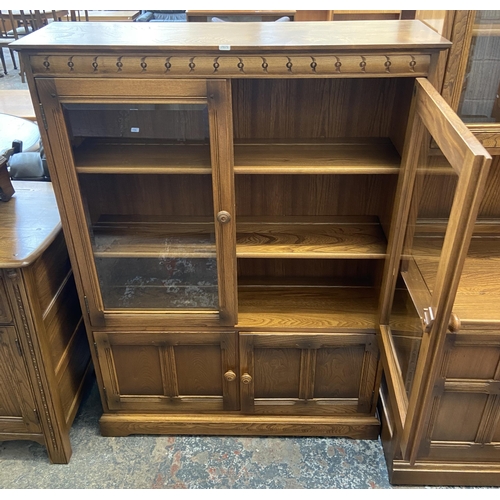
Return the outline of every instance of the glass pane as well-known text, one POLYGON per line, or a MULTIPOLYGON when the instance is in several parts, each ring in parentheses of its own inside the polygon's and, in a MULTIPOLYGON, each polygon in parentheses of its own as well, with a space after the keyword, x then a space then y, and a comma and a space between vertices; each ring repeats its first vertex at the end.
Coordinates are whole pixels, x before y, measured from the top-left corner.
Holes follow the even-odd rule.
POLYGON ((410 393, 424 330, 425 314, 424 310, 430 306, 446 230, 456 189, 458 176, 439 149, 434 144, 430 150, 421 152, 414 188, 409 220, 400 268, 400 273, 391 318, 391 329, 397 357, 401 370, 407 394, 410 393))
POLYGON ((459 110, 459 115, 464 121, 472 123, 479 122, 500 122, 500 11, 483 10, 477 12, 474 23, 473 34, 469 58, 459 110))
POLYGON ((198 104, 66 104, 64 110, 73 150, 104 309, 173 310, 218 310, 218 288, 207 106, 198 104))

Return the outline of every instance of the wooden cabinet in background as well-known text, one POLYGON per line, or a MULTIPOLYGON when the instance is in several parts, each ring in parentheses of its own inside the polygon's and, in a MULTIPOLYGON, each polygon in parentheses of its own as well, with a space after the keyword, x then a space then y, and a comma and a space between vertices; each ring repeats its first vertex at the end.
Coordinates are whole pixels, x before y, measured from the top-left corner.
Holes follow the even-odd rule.
POLYGON ((2 236, 0 247, 0 440, 34 440, 46 446, 52 463, 67 463, 71 455, 69 432, 87 383, 91 380, 93 372, 88 344, 72 271, 60 224, 60 219, 51 183, 15 181, 16 192, 11 201, 1 204, 0 225, 2 236))
MULTIPOLYGON (((39 120, 45 124, 42 134, 75 270, 104 409, 100 431, 108 436, 147 433, 326 435, 376 439, 381 425, 376 408, 380 383, 394 417, 389 447, 406 465, 418 459, 429 416, 435 417, 434 385, 460 394, 482 386, 455 379, 442 383, 441 368, 446 361, 447 330, 458 337, 465 322, 452 314, 458 286, 483 196, 490 156, 438 93, 440 56, 451 44, 418 20, 326 23, 297 23, 200 23, 115 26, 112 43, 92 24, 82 25, 77 33, 58 22, 18 41, 39 120), (429 149, 431 135, 440 149, 429 149)), ((424 477, 432 479, 433 463, 423 461, 424 477)), ((484 466, 459 465, 473 476, 484 466)), ((449 416, 455 396, 442 398, 449 416)), ((434 440, 447 438, 440 429, 434 440)))

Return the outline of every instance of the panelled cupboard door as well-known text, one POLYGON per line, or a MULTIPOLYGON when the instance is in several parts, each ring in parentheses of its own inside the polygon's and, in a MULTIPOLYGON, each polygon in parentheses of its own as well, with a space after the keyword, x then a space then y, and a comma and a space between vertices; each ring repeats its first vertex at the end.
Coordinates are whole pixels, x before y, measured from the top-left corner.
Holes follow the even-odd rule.
POLYGON ((110 410, 173 412, 177 413, 192 412, 217 412, 225 410, 239 410, 238 384, 236 380, 237 365, 236 336, 235 332, 209 333, 172 332, 166 333, 110 333, 94 332, 94 337, 107 405, 110 410))
POLYGON ((248 413, 263 414, 314 415, 341 415, 366 414, 371 412, 375 385, 378 355, 375 336, 371 334, 344 334, 274 333, 240 333, 240 384, 242 411, 248 413))
POLYGON ((51 151, 56 168, 52 175, 59 203, 64 206, 82 282, 88 312, 92 325, 113 327, 153 326, 166 321, 171 325, 184 325, 186 321, 194 325, 233 325, 236 321, 236 272, 231 95, 229 81, 221 80, 121 80, 119 86, 111 79, 39 79, 37 84, 49 134, 51 151))
POLYGON ((34 400, 28 380, 29 380, 15 327, 0 326, 0 442, 3 434, 16 433, 40 433, 41 430, 36 413, 34 400))
POLYGON ((447 332, 458 333, 461 327, 460 318, 452 311, 463 267, 467 254, 491 159, 487 152, 427 80, 417 78, 412 111, 397 192, 381 296, 381 355, 404 460, 414 463, 424 440, 428 423, 433 405, 434 395, 443 389, 439 376, 443 364, 444 348, 447 332), (411 321, 399 322, 391 313, 392 298, 396 285, 407 297, 407 312, 411 321))

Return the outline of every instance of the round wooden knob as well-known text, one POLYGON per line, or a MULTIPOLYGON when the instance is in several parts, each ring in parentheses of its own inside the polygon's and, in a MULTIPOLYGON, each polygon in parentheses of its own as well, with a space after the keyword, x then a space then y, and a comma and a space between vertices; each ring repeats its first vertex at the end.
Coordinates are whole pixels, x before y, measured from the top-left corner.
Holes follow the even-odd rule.
POLYGON ((236 379, 236 375, 234 371, 230 370, 228 370, 224 375, 224 379, 225 377, 226 381, 231 382, 235 380, 236 379))
POLYGON ((231 219, 231 215, 226 211, 220 211, 217 215, 217 219, 220 223, 224 224, 228 223, 231 219))
POLYGON ((248 384, 252 381, 252 376, 247 373, 246 373, 241 376, 241 381, 242 383, 247 385, 248 384))
POLYGON ((448 327, 449 331, 453 333, 456 333, 460 330, 461 326, 461 322, 459 317, 454 313, 452 313, 450 317, 450 321, 448 327))

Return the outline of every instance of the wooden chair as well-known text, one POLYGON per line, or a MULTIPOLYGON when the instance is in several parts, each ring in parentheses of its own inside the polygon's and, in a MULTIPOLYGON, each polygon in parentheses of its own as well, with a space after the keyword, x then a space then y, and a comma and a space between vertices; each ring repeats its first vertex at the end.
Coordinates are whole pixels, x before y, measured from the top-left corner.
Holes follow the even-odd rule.
MULTIPOLYGON (((7 75, 8 74, 6 65, 6 61, 4 56, 3 49, 7 47, 10 43, 17 39, 17 34, 11 34, 12 30, 16 33, 16 24, 11 11, 6 14, 0 11, 0 57, 2 64, 4 74, 7 75)), ((9 49, 12 61, 13 61, 14 69, 17 69, 16 63, 13 50, 9 49)))
MULTIPOLYGON (((10 9, 6 14, 0 13, 1 19, 2 37, 0 40, 0 46, 2 49, 15 40, 30 33, 41 28, 49 23, 50 19, 54 21, 58 20, 57 15, 55 10, 50 11, 32 10, 27 11, 21 10, 15 12, 10 9)), ((17 69, 14 52, 9 48, 14 68, 17 69)), ((20 75, 24 84, 25 81, 25 73, 20 62, 20 75)), ((1 56, 4 73, 7 74, 3 50, 1 56)))
POLYGON ((70 10, 70 20, 74 22, 77 21, 82 21, 82 11, 85 18, 86 23, 87 22, 89 21, 88 10, 81 11, 79 10, 70 10))

